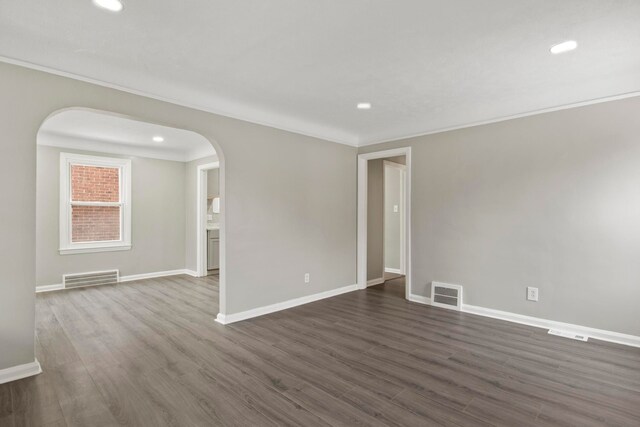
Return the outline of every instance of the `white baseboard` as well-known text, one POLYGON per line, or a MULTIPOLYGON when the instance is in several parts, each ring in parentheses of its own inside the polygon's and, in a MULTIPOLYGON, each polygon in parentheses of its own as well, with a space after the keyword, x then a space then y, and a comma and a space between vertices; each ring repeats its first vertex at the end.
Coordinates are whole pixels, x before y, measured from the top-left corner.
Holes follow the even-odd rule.
POLYGON ((37 286, 36 289, 36 293, 54 291, 65 289, 63 284, 52 284, 54 285, 49 285, 37 286))
POLYGON ((398 274, 402 274, 402 271, 400 269, 390 268, 385 268, 384 271, 388 273, 398 274))
POLYGON ((156 272, 139 274, 124 276, 120 276, 119 282, 127 282, 139 280, 171 276, 184 274, 188 274, 186 269, 179 269, 177 270, 173 270, 156 272))
POLYGON ((17 380, 36 375, 42 372, 41 366, 36 358, 33 362, 29 363, 15 366, 7 368, 0 370, 0 384, 2 384, 17 380))
MULTIPOLYGON (((197 277, 196 271, 185 269, 176 269, 178 270, 173 270, 156 272, 139 274, 124 276, 119 276, 119 283, 153 278, 166 277, 185 274, 193 277, 197 277)), ((36 293, 44 292, 61 290, 65 289, 64 284, 55 284, 51 285, 36 286, 36 293)))
POLYGON ((220 323, 224 325, 268 314, 302 305, 335 296, 357 290, 358 286, 354 284, 331 290, 290 300, 249 310, 232 314, 223 314, 219 313, 216 318, 216 322, 220 323))
POLYGON ((408 298, 406 298, 410 301, 423 304, 430 305, 432 300, 428 297, 426 297, 414 294, 409 294, 408 298))
MULTIPOLYGON (((463 312, 512 322, 545 329, 553 329, 578 335, 583 335, 595 339, 635 347, 640 347, 640 336, 637 336, 599 329, 578 325, 544 319, 508 312, 476 306, 473 305, 463 304, 461 310, 463 312)), ((424 304, 430 304, 431 300, 427 297, 411 294, 408 299, 411 301, 424 304)))
POLYGON ((367 287, 381 284, 385 282, 385 279, 381 277, 381 278, 372 279, 367 281, 367 287))
POLYGON ((185 269, 183 273, 192 277, 199 277, 196 271, 187 269, 185 269))
POLYGON ((637 336, 599 329, 578 325, 544 319, 481 307, 463 304, 462 311, 487 317, 494 318, 527 325, 547 329, 555 329, 579 335, 585 335, 591 338, 614 343, 636 347, 640 347, 640 336, 637 336))

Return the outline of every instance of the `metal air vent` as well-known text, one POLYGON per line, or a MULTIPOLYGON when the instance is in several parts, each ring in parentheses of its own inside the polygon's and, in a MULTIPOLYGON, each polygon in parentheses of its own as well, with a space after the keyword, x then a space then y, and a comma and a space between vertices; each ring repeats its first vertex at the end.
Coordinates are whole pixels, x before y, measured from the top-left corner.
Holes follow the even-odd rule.
POLYGON ((462 303, 462 294, 463 288, 459 285, 448 284, 439 282, 432 282, 431 291, 431 304, 435 306, 449 309, 460 310, 462 303))
POLYGON ((110 271, 88 272, 84 273, 72 274, 63 275, 63 282, 64 288, 71 288, 112 284, 118 283, 119 279, 119 270, 112 270, 110 271))
POLYGON ((572 332, 553 329, 548 330, 548 334, 554 335, 558 336, 575 340, 584 341, 584 342, 588 341, 588 336, 581 334, 577 334, 572 332))

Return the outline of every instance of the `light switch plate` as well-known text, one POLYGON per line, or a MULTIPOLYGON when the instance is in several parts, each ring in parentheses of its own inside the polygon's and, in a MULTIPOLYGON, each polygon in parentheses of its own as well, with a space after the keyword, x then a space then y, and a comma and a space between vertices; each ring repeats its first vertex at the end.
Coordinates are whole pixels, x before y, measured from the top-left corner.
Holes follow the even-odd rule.
POLYGON ((394 205, 393 208, 393 212, 397 213, 398 211, 399 213, 399 207, 398 205, 394 205))

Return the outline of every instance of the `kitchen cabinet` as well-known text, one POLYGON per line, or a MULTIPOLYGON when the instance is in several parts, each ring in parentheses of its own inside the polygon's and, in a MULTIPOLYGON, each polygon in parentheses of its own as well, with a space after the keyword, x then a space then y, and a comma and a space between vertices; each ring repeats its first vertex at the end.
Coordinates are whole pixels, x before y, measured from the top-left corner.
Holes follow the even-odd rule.
POLYGON ((219 260, 220 256, 219 243, 219 230, 208 230, 207 235, 208 235, 207 256, 207 270, 219 269, 219 260))

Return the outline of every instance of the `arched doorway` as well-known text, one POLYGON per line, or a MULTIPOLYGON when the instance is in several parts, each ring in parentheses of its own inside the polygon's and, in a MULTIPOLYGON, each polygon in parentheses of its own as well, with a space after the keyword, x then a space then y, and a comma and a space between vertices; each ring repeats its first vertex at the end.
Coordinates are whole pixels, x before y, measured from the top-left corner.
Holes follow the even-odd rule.
POLYGON ((201 163, 217 163, 220 175, 219 250, 219 312, 224 314, 225 246, 224 219, 224 160, 218 144, 195 132, 120 114, 78 107, 54 111, 42 124, 37 135, 38 153, 48 151, 38 158, 37 227, 36 283, 39 291, 62 289, 70 283, 65 276, 87 273, 117 270, 117 281, 124 281, 181 274, 197 276, 197 240, 195 231, 198 226, 196 171, 201 163), (118 189, 118 200, 74 200, 69 191, 65 200, 62 195, 66 185, 71 185, 70 165, 86 163, 92 173, 110 167, 109 159, 126 159, 131 166, 133 176, 126 178, 126 168, 112 171, 121 185, 118 189), (104 214, 111 210, 99 228, 103 232, 109 219, 112 223, 104 236, 83 234, 82 222, 99 213, 104 214), (65 157, 65 167, 62 163, 62 152, 71 155, 65 157), (54 164, 52 157, 59 160, 54 164))

